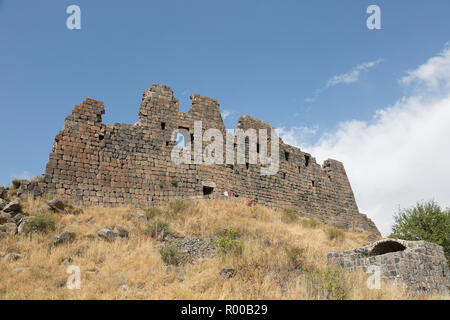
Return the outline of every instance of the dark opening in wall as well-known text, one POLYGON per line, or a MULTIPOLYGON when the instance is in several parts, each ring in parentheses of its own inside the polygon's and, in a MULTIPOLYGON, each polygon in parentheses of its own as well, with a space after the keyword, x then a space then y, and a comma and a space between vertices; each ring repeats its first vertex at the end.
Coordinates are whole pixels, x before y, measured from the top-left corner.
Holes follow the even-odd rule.
POLYGON ((104 135, 102 134, 99 135, 99 139, 101 142, 104 138, 104 135))
POLYGON ((286 174, 284 171, 282 174, 282 178, 285 179, 286 178, 286 174))
POLYGON ((308 155, 303 156, 305 157, 305 167, 308 167, 310 159, 310 156, 308 155))
POLYGON ((203 195, 207 197, 208 197, 213 193, 214 189, 213 187, 203 186, 203 195))
POLYGON ((165 130, 166 126, 166 123, 165 122, 161 122, 161 130, 165 130))
POLYGON ((257 153, 261 152, 260 151, 260 145, 258 142, 256 148, 257 146, 257 153))
POLYGON ((190 134, 191 142, 192 144, 194 140, 194 134, 190 134))
POLYGON ((374 246, 374 247, 370 253, 370 256, 374 256, 381 255, 388 253, 402 251, 406 249, 407 248, 400 243, 396 241, 394 241, 388 240, 390 241, 385 241, 378 244, 374 246))
POLYGON ((289 161, 289 152, 286 152, 285 150, 285 160, 288 161, 289 161))
POLYGON ((301 167, 299 165, 298 170, 298 172, 301 173, 301 167))
POLYGON ((246 163, 246 168, 248 171, 249 167, 249 163, 246 163))
POLYGON ((311 183, 312 183, 312 187, 315 187, 315 180, 312 180, 311 183))
POLYGON ((166 141, 166 146, 169 146, 169 141, 166 141))

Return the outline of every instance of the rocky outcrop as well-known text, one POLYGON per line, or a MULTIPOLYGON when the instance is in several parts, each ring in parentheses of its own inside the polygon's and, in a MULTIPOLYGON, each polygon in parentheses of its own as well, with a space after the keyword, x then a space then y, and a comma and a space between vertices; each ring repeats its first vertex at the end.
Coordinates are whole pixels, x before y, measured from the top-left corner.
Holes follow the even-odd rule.
POLYGON ((438 245, 424 241, 408 241, 396 239, 384 239, 364 247, 341 252, 333 252, 328 254, 328 261, 339 265, 347 271, 355 271, 359 269, 365 272, 374 272, 374 267, 379 268, 381 280, 393 281, 415 291, 436 292, 450 292, 450 278, 448 264, 442 247, 438 245))

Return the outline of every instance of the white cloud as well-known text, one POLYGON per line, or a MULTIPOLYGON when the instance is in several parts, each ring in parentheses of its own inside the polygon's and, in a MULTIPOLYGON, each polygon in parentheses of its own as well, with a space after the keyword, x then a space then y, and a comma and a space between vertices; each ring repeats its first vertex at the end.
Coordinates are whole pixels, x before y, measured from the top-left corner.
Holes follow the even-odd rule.
POLYGON ((290 145, 304 145, 308 140, 309 142, 309 137, 317 133, 318 128, 317 126, 313 127, 300 126, 296 127, 292 127, 288 129, 284 127, 276 128, 275 130, 278 136, 282 138, 283 142, 290 145))
POLYGON ((233 112, 229 110, 226 109, 222 111, 222 116, 223 120, 224 120, 232 114, 233 112))
POLYGON ((339 84, 343 83, 347 84, 357 82, 359 79, 361 72, 366 71, 380 63, 383 60, 379 59, 375 61, 366 62, 361 64, 360 64, 353 68, 349 71, 345 73, 337 75, 334 76, 327 81, 326 88, 332 87, 339 84))
MULTIPOLYGON (((341 123, 335 132, 330 132, 322 136, 317 143, 308 146, 297 139, 288 129, 286 137, 295 144, 310 152, 321 162, 329 157, 343 161, 361 212, 367 213, 374 221, 384 235, 388 235, 393 221, 393 214, 397 212, 399 207, 408 207, 414 205, 417 201, 433 199, 445 207, 450 205, 450 144, 448 140, 450 136, 450 47, 441 54, 430 59, 415 70, 409 72, 400 82, 407 84, 416 83, 420 85, 411 96, 402 98, 393 105, 378 111, 370 121, 353 120, 341 123)), ((298 137, 302 136, 301 129, 298 137)))
POLYGON ((378 60, 367 62, 362 63, 356 66, 349 71, 345 73, 333 76, 327 81, 325 86, 316 90, 313 97, 308 97, 303 100, 307 103, 314 103, 321 94, 326 90, 337 85, 342 83, 347 84, 354 83, 358 81, 362 72, 366 71, 371 68, 375 66, 383 61, 382 59, 378 59, 378 60))

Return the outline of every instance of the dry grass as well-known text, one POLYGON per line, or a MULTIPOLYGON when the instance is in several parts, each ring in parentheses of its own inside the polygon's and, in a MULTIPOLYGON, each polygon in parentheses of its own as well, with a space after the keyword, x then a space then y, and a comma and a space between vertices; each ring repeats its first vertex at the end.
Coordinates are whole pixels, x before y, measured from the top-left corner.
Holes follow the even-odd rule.
MULTIPOLYGON (((345 236, 331 239, 327 227, 317 223, 306 223, 300 219, 290 221, 282 211, 274 211, 262 206, 250 207, 244 202, 238 203, 215 200, 194 200, 187 202, 173 202, 154 214, 149 214, 149 224, 158 220, 168 221, 171 231, 179 235, 193 235, 205 237, 217 237, 230 228, 236 231, 243 250, 239 254, 232 252, 177 267, 166 268, 159 251, 161 243, 144 232, 146 225, 130 215, 137 210, 130 208, 90 208, 78 215, 53 214, 57 229, 48 233, 34 233, 7 237, 1 240, 0 257, 12 251, 20 253, 23 257, 15 261, 0 260, 0 299, 399 299, 420 298, 400 289, 384 285, 381 290, 369 290, 366 285, 366 275, 359 273, 349 274, 327 264, 326 257, 327 252, 355 248, 369 243, 368 234, 360 232, 345 232, 345 236), (112 242, 106 242, 96 235, 97 230, 106 226, 116 226, 129 230, 129 238, 119 238, 112 242), (70 264, 81 268, 81 290, 67 290, 66 282, 69 275, 65 272, 70 264), (51 237, 65 231, 76 232, 75 242, 55 247, 51 245, 51 237), (220 269, 230 267, 238 271, 233 279, 224 279, 219 275, 220 269), (28 268, 19 273, 15 272, 15 268, 28 268), (118 288, 124 284, 128 286, 127 291, 118 288), (69 258, 71 262, 64 265, 63 260, 69 258)), ((32 212, 44 200, 28 200, 24 212, 32 212)))

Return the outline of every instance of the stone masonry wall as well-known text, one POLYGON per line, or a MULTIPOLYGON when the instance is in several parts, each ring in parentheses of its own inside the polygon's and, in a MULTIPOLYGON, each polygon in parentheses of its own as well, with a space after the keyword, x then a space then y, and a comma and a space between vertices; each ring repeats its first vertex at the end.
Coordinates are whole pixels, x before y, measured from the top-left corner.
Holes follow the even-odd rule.
MULTIPOLYGON (((75 107, 70 115, 66 117, 64 127, 56 136, 43 179, 39 184, 39 193, 59 196, 86 205, 104 205, 108 206, 129 205, 144 207, 152 206, 176 197, 194 197, 203 196, 203 186, 213 186, 215 195, 234 192, 241 196, 275 208, 290 208, 303 216, 316 218, 327 223, 343 229, 358 228, 370 231, 376 236, 380 235, 374 223, 364 215, 359 213, 349 181, 342 163, 334 160, 327 160, 321 167, 311 155, 280 141, 280 166, 277 175, 265 176, 260 174, 261 164, 227 165, 186 164, 176 165, 171 161, 171 150, 177 143, 171 139, 174 129, 187 129, 194 139, 194 121, 202 120, 202 131, 215 127, 225 134, 226 130, 220 113, 219 104, 216 100, 198 95, 191 95, 192 103, 189 112, 179 112, 179 103, 168 86, 154 85, 143 93, 138 122, 134 125, 122 124, 106 125, 102 123, 104 107, 102 102, 90 99, 75 107)), ((244 115, 239 119, 237 128, 270 128, 270 124, 244 115)))
POLYGON ((380 276, 381 280, 393 281, 415 291, 432 292, 449 292, 450 288, 450 276, 447 261, 442 247, 435 244, 423 241, 409 241, 394 239, 384 239, 364 247, 346 251, 329 253, 328 256, 328 261, 339 265, 348 271, 355 271, 359 269, 366 272, 370 266, 376 266, 380 268, 380 276))

